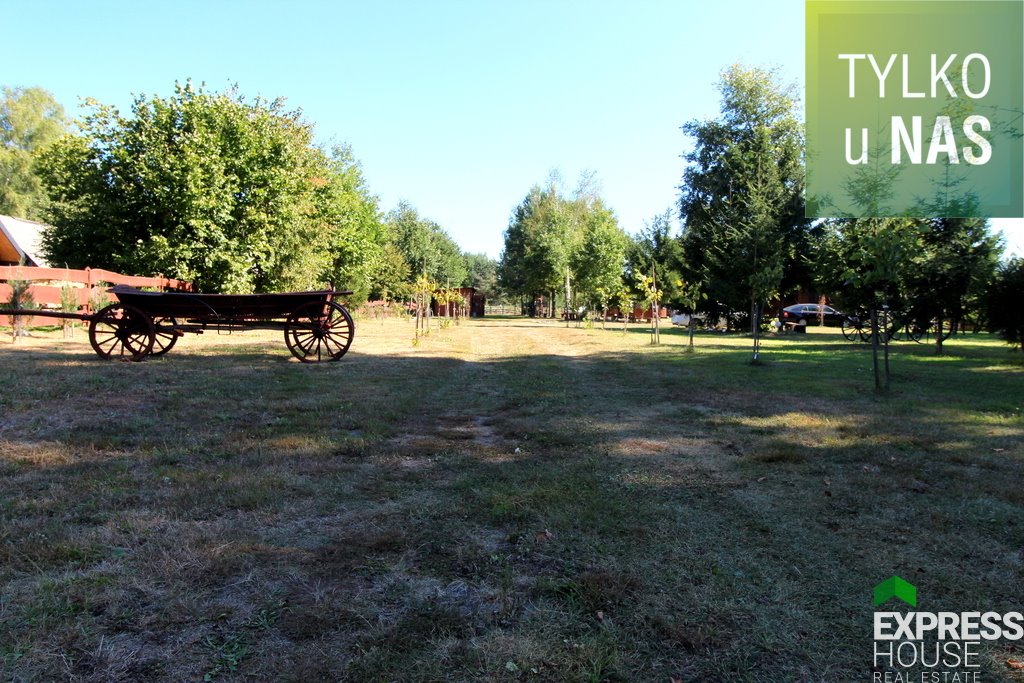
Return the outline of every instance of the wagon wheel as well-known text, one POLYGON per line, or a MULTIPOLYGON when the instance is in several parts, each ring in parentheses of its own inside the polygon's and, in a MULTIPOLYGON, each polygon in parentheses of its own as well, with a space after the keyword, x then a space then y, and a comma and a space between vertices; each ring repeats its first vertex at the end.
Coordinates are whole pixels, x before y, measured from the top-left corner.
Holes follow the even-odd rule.
POLYGON ((852 342, 861 341, 865 341, 865 331, 862 322, 858 319, 850 317, 843 318, 841 326, 842 333, 847 340, 852 342))
POLYGON ((117 303, 108 306, 99 311, 92 319, 89 326, 89 342, 100 357, 108 360, 115 357, 135 361, 140 361, 153 350, 155 331, 152 319, 137 308, 123 304, 117 303))
POLYGON ((177 322, 174 317, 161 317, 153 317, 153 323, 155 330, 154 344, 151 353, 152 356, 159 356, 167 353, 174 347, 180 335, 176 330, 177 322))
POLYGON ((293 355, 303 362, 337 361, 349 350, 354 334, 354 324, 348 312, 340 305, 332 301, 306 303, 294 311, 287 318, 284 333, 286 344, 293 355))
MULTIPOLYGON (((880 337, 882 340, 895 341, 902 341, 901 332, 904 328, 904 324, 899 313, 878 311, 880 337)), ((870 340, 870 331, 868 337, 870 340)))
POLYGON ((911 339, 918 343, 930 343, 934 341, 940 333, 943 342, 952 334, 952 323, 948 320, 943 320, 941 329, 940 331, 938 319, 933 319, 925 323, 917 323, 913 325, 911 339))
POLYGON ((910 340, 912 337, 912 327, 908 324, 897 324, 890 327, 888 341, 899 342, 904 342, 910 340))

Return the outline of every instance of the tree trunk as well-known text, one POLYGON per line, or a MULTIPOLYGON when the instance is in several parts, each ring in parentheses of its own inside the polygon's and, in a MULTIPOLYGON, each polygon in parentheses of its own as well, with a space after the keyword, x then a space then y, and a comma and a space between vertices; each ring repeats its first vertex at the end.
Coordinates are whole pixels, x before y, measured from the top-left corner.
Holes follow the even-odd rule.
POLYGON ((882 386, 878 359, 879 343, 879 330, 877 310, 873 308, 871 312, 872 345, 873 365, 873 371, 876 391, 882 391, 882 386))
POLYGON ((570 276, 570 272, 568 268, 566 268, 564 276, 564 302, 563 309, 565 313, 567 327, 569 326, 570 312, 570 303, 572 299, 570 276))
POLYGON ((936 339, 935 356, 943 356, 943 327, 944 319, 942 315, 940 314, 936 321, 936 339))
POLYGON ((889 392, 891 383, 890 379, 891 377, 889 361, 889 343, 890 337, 889 333, 890 325, 888 305, 886 304, 884 308, 884 316, 883 320, 884 330, 883 348, 884 362, 884 388, 885 392, 889 392))
POLYGON ((656 333, 656 343, 660 345, 660 301, 655 301, 655 307, 653 312, 654 316, 656 333))
POLYGON ((752 361, 755 365, 760 362, 759 357, 760 335, 760 306, 758 303, 752 302, 751 318, 752 322, 753 344, 753 357, 752 361))
POLYGON ((689 348, 693 350, 694 344, 694 313, 690 313, 688 328, 689 326, 689 348))

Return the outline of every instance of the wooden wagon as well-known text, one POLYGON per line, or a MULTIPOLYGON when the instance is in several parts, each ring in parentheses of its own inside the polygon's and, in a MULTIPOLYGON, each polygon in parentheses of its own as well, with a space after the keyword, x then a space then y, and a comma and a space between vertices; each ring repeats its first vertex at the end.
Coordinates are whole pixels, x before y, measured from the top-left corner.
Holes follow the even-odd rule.
POLYGON ((120 285, 109 290, 119 301, 91 315, 41 310, 2 310, 0 315, 43 316, 80 319, 89 323, 89 341, 96 353, 103 359, 121 358, 135 361, 166 354, 184 334, 252 329, 282 329, 287 349, 302 362, 338 361, 348 351, 354 336, 354 323, 348 311, 334 299, 338 296, 350 295, 351 291, 316 291, 242 295, 177 292, 151 292, 120 285))

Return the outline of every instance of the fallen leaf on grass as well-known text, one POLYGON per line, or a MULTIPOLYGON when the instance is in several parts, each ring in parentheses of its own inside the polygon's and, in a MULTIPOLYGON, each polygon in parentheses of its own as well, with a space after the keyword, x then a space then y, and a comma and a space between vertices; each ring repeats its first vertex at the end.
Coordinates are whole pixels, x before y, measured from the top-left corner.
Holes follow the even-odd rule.
POLYGON ((597 611, 596 614, 598 621, 604 621, 604 612, 602 611, 597 611))
POLYGON ((1008 659, 1006 662, 1007 666, 1012 669, 1024 669, 1024 661, 1019 660, 1015 659, 1008 659))
POLYGON ((546 542, 552 539, 554 536, 547 528, 545 530, 536 534, 536 542, 546 542))
POLYGON ((1005 452, 1005 449, 1003 448, 992 448, 993 452, 1005 452))

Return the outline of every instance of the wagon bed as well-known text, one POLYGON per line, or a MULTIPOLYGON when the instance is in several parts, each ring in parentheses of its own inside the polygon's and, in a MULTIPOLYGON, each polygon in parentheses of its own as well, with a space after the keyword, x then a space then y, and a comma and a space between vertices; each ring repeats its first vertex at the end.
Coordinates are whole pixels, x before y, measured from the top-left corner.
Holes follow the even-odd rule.
POLYGON ((352 291, 315 291, 257 294, 204 294, 181 292, 157 292, 145 291, 120 284, 109 290, 121 303, 131 305, 152 316, 168 316, 185 319, 192 318, 210 321, 216 320, 263 321, 285 318, 292 312, 306 305, 316 302, 322 302, 330 295, 350 295, 352 291))

